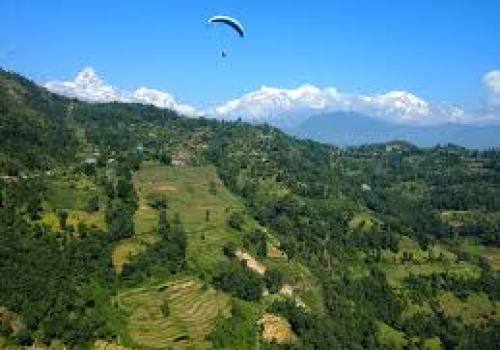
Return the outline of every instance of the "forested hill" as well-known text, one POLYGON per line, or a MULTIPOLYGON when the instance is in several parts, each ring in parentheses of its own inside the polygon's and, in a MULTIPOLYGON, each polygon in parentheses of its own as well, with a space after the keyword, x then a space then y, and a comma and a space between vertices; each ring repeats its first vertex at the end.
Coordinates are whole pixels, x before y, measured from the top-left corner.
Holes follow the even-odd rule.
POLYGON ((13 176, 23 169, 33 169, 48 168, 55 162, 72 159, 76 150, 76 137, 70 121, 67 117, 68 109, 70 102, 66 99, 55 95, 16 74, 0 70, 0 137, 2 141, 0 147, 0 168, 13 176))
POLYGON ((182 117, 171 111, 135 104, 90 104, 56 96, 15 74, 0 71, 0 348, 17 349, 31 345, 101 350, 111 344, 139 350, 178 348, 254 349, 257 343, 263 349, 495 349, 500 340, 500 150, 475 151, 451 145, 424 149, 402 142, 343 148, 295 139, 272 127, 182 117))

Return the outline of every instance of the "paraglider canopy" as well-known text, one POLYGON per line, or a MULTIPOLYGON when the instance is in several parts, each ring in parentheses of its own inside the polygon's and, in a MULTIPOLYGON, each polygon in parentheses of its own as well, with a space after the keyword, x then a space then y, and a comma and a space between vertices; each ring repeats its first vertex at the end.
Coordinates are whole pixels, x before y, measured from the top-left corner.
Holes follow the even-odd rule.
POLYGON ((243 38, 245 35, 245 31, 243 26, 239 21, 234 18, 227 16, 215 16, 208 20, 208 24, 219 23, 225 24, 229 26, 239 34, 239 36, 243 38))

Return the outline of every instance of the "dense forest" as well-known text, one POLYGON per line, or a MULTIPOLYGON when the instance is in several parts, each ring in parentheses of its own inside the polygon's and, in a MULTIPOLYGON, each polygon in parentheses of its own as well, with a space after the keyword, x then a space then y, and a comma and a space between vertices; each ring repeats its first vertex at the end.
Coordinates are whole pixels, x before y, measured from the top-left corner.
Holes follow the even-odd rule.
MULTIPOLYGON (((425 149, 401 142, 345 148, 297 139, 269 126, 182 117, 171 111, 136 104, 89 104, 56 96, 15 74, 0 70, 0 335, 7 347, 60 344, 77 349, 90 349, 97 339, 145 350, 129 331, 127 314, 119 307, 118 298, 124 290, 154 286, 178 276, 195 276, 204 287, 231 299, 230 313, 220 317, 206 338, 215 349, 254 349, 259 332, 254 314, 270 313, 288 320, 295 340, 285 345, 257 339, 262 349, 496 349, 500 338, 500 150, 471 150, 448 144, 425 149), (187 256, 193 246, 190 214, 180 217, 168 195, 141 198, 142 185, 137 185, 137 174, 146 163, 169 168, 214 167, 223 187, 242 202, 241 208, 224 208, 224 232, 229 232, 235 240, 218 242, 222 260, 215 267, 194 265, 187 256), (287 297, 274 297, 289 278, 288 266, 301 266, 315 283, 319 297, 305 306, 287 297), (152 235, 116 274, 112 253, 120 243, 133 241, 138 234, 137 214, 146 205, 151 209, 152 235), (268 242, 275 241, 286 258, 287 266, 277 264, 260 275, 237 259, 242 250, 261 261, 268 261, 268 242), (81 208, 52 204, 64 200, 57 190, 72 182, 84 185, 81 208), (74 211, 82 217, 100 217, 102 222, 88 224, 74 219, 74 211)), ((215 225, 215 210, 204 209, 203 224, 215 225)), ((167 319, 174 308, 166 300, 160 308, 167 319)), ((221 189, 211 181, 207 192, 215 197, 221 189)), ((196 239, 203 243, 209 239, 203 232, 196 239)), ((175 341, 188 341, 190 334, 179 336, 175 341)), ((212 253, 201 250, 195 256, 212 253)))

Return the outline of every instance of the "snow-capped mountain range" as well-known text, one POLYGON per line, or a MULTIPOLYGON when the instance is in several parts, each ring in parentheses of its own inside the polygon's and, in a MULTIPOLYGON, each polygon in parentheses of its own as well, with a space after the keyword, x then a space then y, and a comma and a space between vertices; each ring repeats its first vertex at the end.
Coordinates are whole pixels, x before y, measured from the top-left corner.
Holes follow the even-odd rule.
MULTIPOLYGON (((133 91, 128 91, 117 88, 105 82, 92 68, 88 67, 81 71, 72 81, 50 81, 45 84, 46 88, 56 93, 92 102, 130 102, 148 104, 161 108, 171 109, 189 117, 204 116, 227 120, 240 120, 256 123, 268 123, 290 131, 299 127, 311 118, 321 115, 350 115, 354 118, 365 117, 397 127, 401 126, 424 127, 451 125, 500 125, 500 71, 491 71, 484 76, 483 81, 488 97, 484 112, 479 114, 471 114, 456 106, 444 103, 432 103, 407 91, 394 91, 372 95, 346 93, 332 87, 322 88, 308 84, 289 89, 264 86, 243 96, 204 110, 179 102, 170 94, 156 89, 141 87, 133 91)), ((316 121, 316 127, 322 129, 316 121)), ((329 128, 335 127, 327 123, 329 128)))

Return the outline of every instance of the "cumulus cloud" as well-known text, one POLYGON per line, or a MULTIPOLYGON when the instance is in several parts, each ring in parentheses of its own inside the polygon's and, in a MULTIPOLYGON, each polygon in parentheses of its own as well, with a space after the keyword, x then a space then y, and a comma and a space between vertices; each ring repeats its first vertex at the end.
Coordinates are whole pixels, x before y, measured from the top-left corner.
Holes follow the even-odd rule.
POLYGON ((256 121, 262 121, 274 118, 282 118, 283 115, 301 111, 313 113, 336 112, 338 111, 358 113, 393 122, 411 124, 440 124, 450 122, 465 122, 469 119, 464 111, 459 108, 443 104, 438 105, 432 104, 413 94, 405 91, 395 91, 370 96, 366 95, 344 93, 335 88, 321 88, 311 85, 304 85, 294 89, 281 89, 269 87, 265 87, 245 95, 241 98, 232 100, 217 107, 208 113, 224 119, 246 118, 256 121))
POLYGON ((483 82, 487 90, 488 94, 488 106, 491 111, 496 112, 500 112, 500 70, 494 70, 487 73, 483 78, 483 82))
POLYGON ((151 105, 161 108, 170 109, 187 116, 196 116, 200 114, 194 107, 184 104, 178 103, 172 95, 158 90, 142 87, 134 91, 125 91, 108 84, 99 77, 90 66, 79 72, 73 81, 50 81, 45 84, 45 87, 52 92, 90 102, 112 102, 139 103, 151 105))

